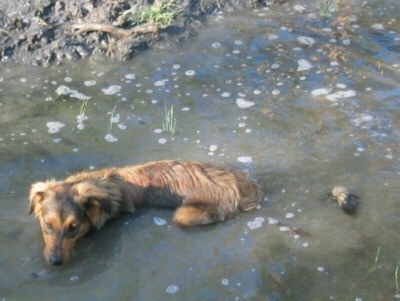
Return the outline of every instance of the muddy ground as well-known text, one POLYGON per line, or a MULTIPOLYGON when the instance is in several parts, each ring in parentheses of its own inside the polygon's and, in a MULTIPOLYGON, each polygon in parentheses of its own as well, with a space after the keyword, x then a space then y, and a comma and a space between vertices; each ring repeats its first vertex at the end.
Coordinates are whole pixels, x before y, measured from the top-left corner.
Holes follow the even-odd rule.
POLYGON ((200 26, 204 26, 209 15, 220 11, 245 8, 253 8, 273 4, 275 1, 256 0, 174 0, 174 4, 180 9, 171 23, 157 25, 153 23, 135 24, 123 23, 120 16, 131 9, 142 10, 159 3, 152 0, 13 0, 11 1, 0 1, 0 60, 36 65, 59 64, 65 62, 78 60, 89 57, 108 57, 120 60, 128 60, 140 51, 152 47, 164 48, 193 36, 200 26))

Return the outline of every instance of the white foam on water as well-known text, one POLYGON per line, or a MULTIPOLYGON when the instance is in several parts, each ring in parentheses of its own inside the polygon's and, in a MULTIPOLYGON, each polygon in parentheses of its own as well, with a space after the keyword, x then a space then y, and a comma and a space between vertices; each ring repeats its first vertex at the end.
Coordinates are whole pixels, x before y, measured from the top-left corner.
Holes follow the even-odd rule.
POLYGON ((355 96, 356 94, 357 93, 353 90, 341 90, 343 91, 338 91, 331 94, 328 94, 325 98, 333 102, 335 102, 339 100, 339 99, 346 98, 350 98, 355 96))
POLYGON ((238 162, 245 163, 252 163, 253 161, 252 157, 250 156, 241 156, 237 157, 238 162))
POLYGON ((57 121, 50 121, 46 123, 46 125, 48 129, 48 133, 52 134, 57 133, 59 132, 61 128, 65 127, 65 124, 57 121))
POLYGON ((121 89, 121 86, 117 85, 110 85, 109 87, 105 88, 102 89, 102 92, 106 95, 113 95, 119 93, 121 89))
POLYGON ((265 221, 266 220, 262 217, 257 217, 252 221, 248 222, 247 225, 251 230, 257 229, 261 227, 262 227, 262 226, 265 221))
POLYGON ((236 98, 236 103, 238 107, 242 109, 246 109, 251 107, 255 105, 255 102, 246 100, 242 98, 238 98, 237 100, 236 98))
POLYGON ((165 290, 166 293, 171 294, 175 294, 179 291, 179 287, 176 285, 169 285, 165 290))
POLYGON ((304 36, 301 36, 297 38, 298 42, 300 42, 302 44, 312 46, 315 42, 315 40, 313 38, 304 36))
POLYGON ((163 226, 167 224, 167 221, 165 219, 158 217, 153 217, 153 222, 154 224, 159 226, 163 226))
POLYGON ((108 142, 113 143, 118 141, 118 138, 117 138, 113 135, 110 133, 109 133, 105 135, 104 139, 108 142))
POLYGON ((309 70, 313 68, 313 65, 308 61, 304 59, 300 59, 299 61, 298 59, 298 66, 297 71, 305 71, 309 70))

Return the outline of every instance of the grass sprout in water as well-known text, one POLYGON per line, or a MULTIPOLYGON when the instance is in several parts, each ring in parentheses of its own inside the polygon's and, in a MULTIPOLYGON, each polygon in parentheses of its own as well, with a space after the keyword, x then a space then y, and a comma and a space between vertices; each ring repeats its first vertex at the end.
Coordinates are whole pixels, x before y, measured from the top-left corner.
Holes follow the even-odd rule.
POLYGON ((398 276, 399 264, 397 264, 395 272, 395 281, 396 289, 396 293, 395 297, 398 298, 400 298, 400 289, 398 280, 398 276))
POLYGON ((174 109, 172 104, 169 110, 165 104, 165 111, 164 122, 162 125, 163 130, 164 132, 168 132, 172 134, 175 134, 176 128, 176 118, 174 118, 174 109))
POLYGON ((113 125, 114 121, 114 114, 117 106, 115 105, 110 115, 112 116, 110 116, 109 125, 109 132, 113 131, 112 130, 113 125))
POLYGON ((379 258, 380 252, 380 248, 381 250, 380 245, 377 250, 375 258, 373 267, 370 269, 369 273, 370 273, 375 271, 377 267, 377 263, 379 258))
POLYGON ((77 118, 77 128, 81 130, 83 130, 85 126, 83 123, 83 121, 87 119, 88 117, 85 113, 87 108, 89 99, 85 99, 82 103, 80 109, 79 115, 75 118, 77 118))

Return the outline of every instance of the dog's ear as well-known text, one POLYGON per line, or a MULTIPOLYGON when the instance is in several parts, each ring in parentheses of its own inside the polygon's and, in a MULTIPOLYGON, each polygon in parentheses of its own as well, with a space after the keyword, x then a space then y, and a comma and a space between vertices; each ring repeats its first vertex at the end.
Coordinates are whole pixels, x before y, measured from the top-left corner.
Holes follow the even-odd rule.
POLYGON ((85 209, 87 218, 92 226, 97 229, 101 228, 107 220, 119 214, 120 210, 118 202, 115 202, 116 199, 121 198, 121 195, 113 191, 101 184, 101 183, 85 181, 86 182, 80 182, 74 185, 75 194, 75 198, 76 202, 82 205, 85 209))
POLYGON ((31 187, 31 189, 29 195, 29 214, 30 214, 35 211, 39 213, 39 207, 44 198, 45 194, 45 193, 54 182, 55 181, 49 181, 45 182, 40 182, 34 183, 31 187))

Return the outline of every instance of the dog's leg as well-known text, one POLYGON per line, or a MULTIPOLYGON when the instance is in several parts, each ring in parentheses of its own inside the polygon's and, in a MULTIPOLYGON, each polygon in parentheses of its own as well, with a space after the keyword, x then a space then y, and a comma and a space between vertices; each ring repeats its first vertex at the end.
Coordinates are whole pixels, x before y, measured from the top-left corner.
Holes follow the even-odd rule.
POLYGON ((206 225, 226 220, 225 217, 221 215, 216 206, 210 205, 182 205, 176 209, 173 220, 175 223, 181 226, 189 226, 206 225))

